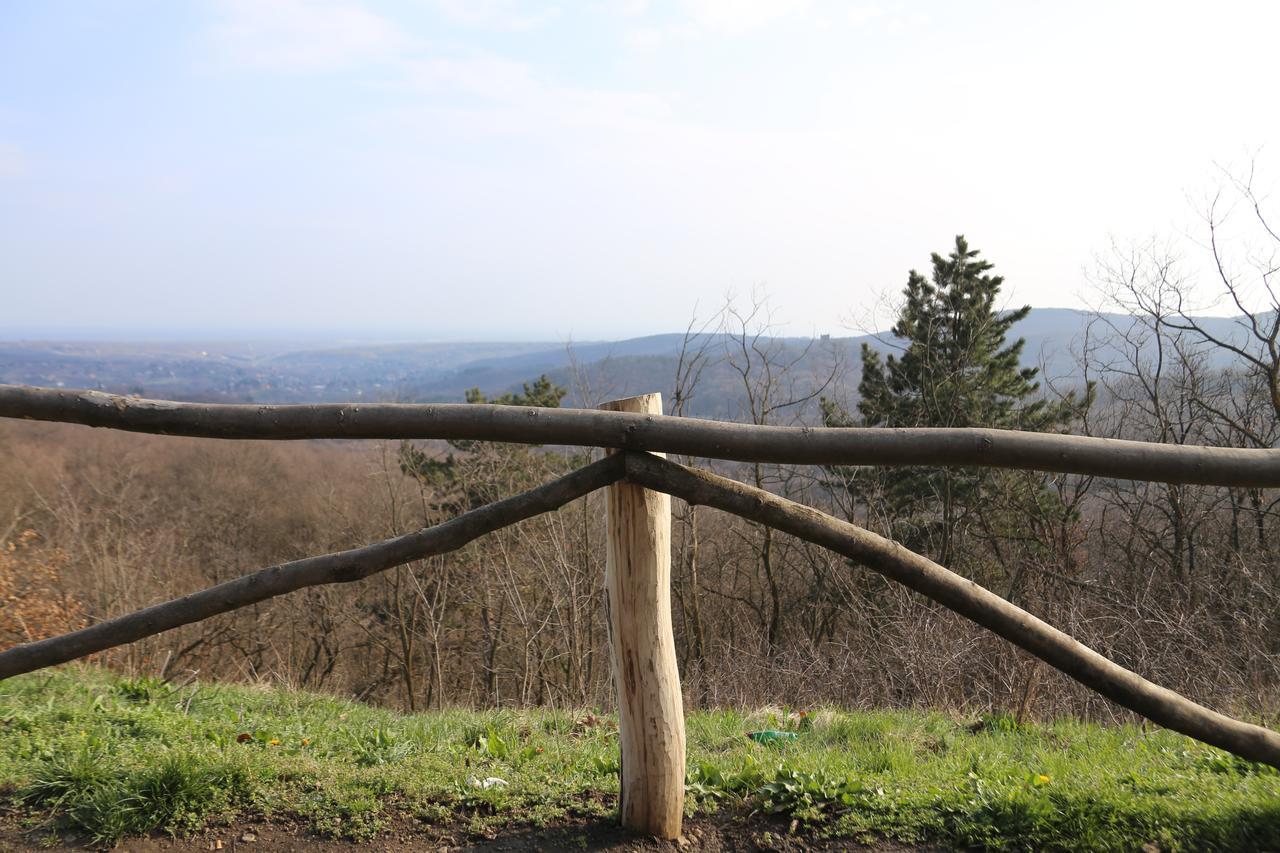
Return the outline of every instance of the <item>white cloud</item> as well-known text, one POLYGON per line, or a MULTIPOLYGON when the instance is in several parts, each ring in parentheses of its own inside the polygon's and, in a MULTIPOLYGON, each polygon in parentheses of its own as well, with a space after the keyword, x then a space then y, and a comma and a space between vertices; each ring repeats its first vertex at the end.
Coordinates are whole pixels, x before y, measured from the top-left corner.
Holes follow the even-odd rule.
POLYGON ((221 0, 222 20, 213 33, 214 45, 221 60, 232 66, 298 72, 332 71, 346 69, 360 64, 393 58, 407 47, 409 40, 392 22, 357 4, 338 0, 221 0))
POLYGON ((594 127, 615 130, 639 130, 665 122, 671 117, 671 108, 663 98, 648 94, 553 85, 538 80, 527 65, 493 55, 482 54, 464 58, 435 58, 405 61, 402 66, 411 84, 424 92, 435 95, 461 94, 479 99, 451 117, 458 127, 516 135, 552 135, 564 128, 594 127))
POLYGON ((23 152, 17 145, 0 141, 0 180, 20 178, 27 173, 27 162, 23 152))
MULTIPOLYGON (((567 127, 617 130, 642 128, 667 119, 671 111, 664 99, 647 94, 550 83, 540 79, 530 65, 490 52, 429 43, 409 36, 392 22, 348 0, 220 0, 225 16, 214 34, 224 58, 238 67, 299 72, 340 70, 376 63, 400 86, 424 98, 408 109, 424 115, 447 115, 463 129, 502 134, 545 135, 567 127)), ((520 25, 556 12, 553 6, 536 13, 521 12, 517 3, 432 0, 442 13, 492 27, 520 25)))
POLYGON ((464 93, 492 101, 516 101, 528 98, 539 90, 525 64, 496 56, 482 55, 464 59, 440 58, 407 60, 403 67, 411 84, 429 93, 464 93))
POLYGON ((683 0, 687 11, 702 28, 712 32, 728 35, 738 35, 758 29, 777 20, 808 9, 810 0, 683 0))
POLYGON ((560 15, 560 8, 554 5, 540 6, 518 0, 433 0, 433 5, 444 15, 457 22, 468 26, 506 30, 521 30, 537 27, 560 15))
POLYGON ((652 0, 601 0, 597 3, 596 8, 607 12, 612 12, 626 16, 634 16, 646 13, 652 6, 652 0))
POLYGON ((667 39, 667 34, 665 30, 659 27, 649 26, 641 26, 627 31, 624 38, 627 45, 634 48, 646 49, 661 46, 667 39))
POLYGON ((696 23, 686 22, 681 24, 663 27, 659 26, 639 26, 627 31, 624 37, 625 44, 630 48, 641 50, 649 50, 661 47, 670 43, 699 38, 703 33, 696 23))
POLYGON ((883 16, 885 12, 883 8, 877 4, 873 3, 866 3, 864 4, 857 4, 849 8, 847 12, 847 17, 850 22, 855 25, 863 25, 883 16))
POLYGON ((848 8, 846 15, 848 21, 854 26, 877 25, 892 33, 896 33, 928 26, 932 20, 931 16, 926 12, 911 8, 901 0, 896 0, 887 6, 873 2, 856 4, 848 8))

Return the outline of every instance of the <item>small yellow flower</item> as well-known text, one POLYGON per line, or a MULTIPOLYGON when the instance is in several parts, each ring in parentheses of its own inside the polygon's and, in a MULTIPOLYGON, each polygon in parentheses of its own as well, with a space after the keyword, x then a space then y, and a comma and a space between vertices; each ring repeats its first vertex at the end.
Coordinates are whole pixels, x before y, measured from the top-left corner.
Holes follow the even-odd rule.
POLYGON ((312 741, 308 738, 302 738, 301 741, 301 745, 305 746, 309 746, 311 742, 312 741))
POLYGON ((273 739, 268 740, 267 745, 272 746, 279 745, 280 743, 279 739, 271 738, 273 739))
POLYGON ((1034 777, 1034 784, 1036 787, 1047 785, 1051 782, 1051 778, 1048 775, 1040 774, 1034 777))

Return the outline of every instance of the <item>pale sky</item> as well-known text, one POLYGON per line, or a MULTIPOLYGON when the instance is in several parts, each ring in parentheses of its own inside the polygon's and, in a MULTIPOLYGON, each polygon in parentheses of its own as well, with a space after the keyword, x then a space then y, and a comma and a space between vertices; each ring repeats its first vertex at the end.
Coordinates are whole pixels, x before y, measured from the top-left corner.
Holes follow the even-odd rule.
POLYGON ((766 289, 787 332, 842 332, 962 232, 1007 276, 1010 302, 1077 307, 1089 299, 1084 272, 1110 240, 1178 233, 1196 225, 1192 200, 1211 188, 1216 165, 1259 161, 1279 175, 1276 47, 1280 2, 836 2, 832 0, 401 0, 390 2, 347 0, 0 0, 0 328, 112 330, 121 334, 320 332, 425 339, 601 339, 678 330, 730 290, 766 289))

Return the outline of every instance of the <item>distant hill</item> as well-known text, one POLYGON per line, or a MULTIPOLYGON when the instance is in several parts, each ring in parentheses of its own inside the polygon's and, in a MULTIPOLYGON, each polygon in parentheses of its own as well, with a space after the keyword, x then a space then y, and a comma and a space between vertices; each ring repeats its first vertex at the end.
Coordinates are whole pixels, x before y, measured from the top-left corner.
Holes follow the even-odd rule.
MULTIPOLYGON (((566 405, 587 405, 610 398, 660 390, 669 400, 685 335, 672 333, 611 342, 588 342, 569 345, 540 342, 424 343, 292 348, 282 341, 92 343, 57 341, 0 341, 0 383, 89 388, 157 397, 203 401, 272 402, 332 402, 354 400, 437 402, 462 400, 467 389, 476 386, 492 396, 512 390, 544 373, 572 390, 566 405)), ((1070 309, 1034 309, 1013 331, 1026 339, 1024 363, 1044 367, 1046 377, 1070 384, 1079 382, 1078 352, 1092 323, 1091 341, 1106 355, 1109 340, 1131 328, 1134 319, 1121 314, 1097 315, 1070 309)), ((785 365, 784 383, 804 387, 816 377, 828 377, 834 365, 845 368, 828 393, 850 400, 859 376, 859 353, 863 342, 886 351, 900 343, 888 336, 867 335, 846 337, 763 339, 757 343, 785 365)), ((730 419, 741 417, 742 378, 729 361, 735 341, 721 335, 694 338, 690 345, 705 348, 710 358, 688 409, 689 414, 730 419)), ((1229 318, 1206 320, 1218 334, 1239 338, 1239 327, 1229 318)))
POLYGON ((339 401, 358 399, 394 400, 402 397, 401 389, 439 381, 462 370, 473 361, 549 349, 550 343, 445 343, 395 344, 294 350, 278 342, 112 342, 0 341, 0 382, 91 389, 197 401, 274 402, 339 401))

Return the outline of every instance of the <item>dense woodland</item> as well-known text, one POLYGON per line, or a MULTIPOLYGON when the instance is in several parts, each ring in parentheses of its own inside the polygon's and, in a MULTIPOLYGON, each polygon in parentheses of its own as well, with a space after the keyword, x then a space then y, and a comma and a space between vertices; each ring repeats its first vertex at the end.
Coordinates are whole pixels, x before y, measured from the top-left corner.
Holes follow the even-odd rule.
MULTIPOLYGON (((860 364, 772 345, 767 301, 727 305, 714 318, 693 323, 672 383, 669 413, 686 414, 709 368, 737 377, 740 420, 763 424, 1012 427, 1171 443, 1271 448, 1280 436, 1280 315, 1270 254, 1233 253, 1220 239, 1226 214, 1211 209, 1209 254, 1218 273, 1210 288, 1241 316, 1233 336, 1200 323, 1178 260, 1153 245, 1113 251, 1094 277, 1100 300, 1137 318, 1121 327, 1101 318, 1077 344, 1078 375, 1054 384, 1019 364, 1020 344, 1007 332, 1019 313, 999 310, 1001 281, 963 240, 909 280, 893 335, 907 344, 894 353, 865 348, 860 364)), ((230 443, 120 434, 59 425, 0 421, 0 647, 50 635, 294 558, 346 548, 414 529, 547 480, 601 452, 473 443, 230 443)), ((680 460, 707 466, 884 533, 990 588, 1148 678, 1227 711, 1274 711, 1280 698, 1280 490, 1183 486, 1001 471, 840 469, 680 460)), ((612 704, 601 606, 603 505, 599 494, 476 542, 460 552, 403 567, 358 584, 312 589, 102 655, 110 667, 173 678, 264 680, 407 707, 612 704)), ((731 517, 674 503, 673 607, 687 705, 824 704, 1006 709, 1017 715, 1116 714, 1105 702, 962 619, 824 550, 731 517)), ((589 382, 569 390, 543 378, 493 402, 557 406, 566 393, 591 401, 589 382)), ((1257 204, 1246 217, 1273 255, 1280 247, 1257 204)), ((1248 203, 1253 190, 1241 183, 1232 189, 1248 203)))

